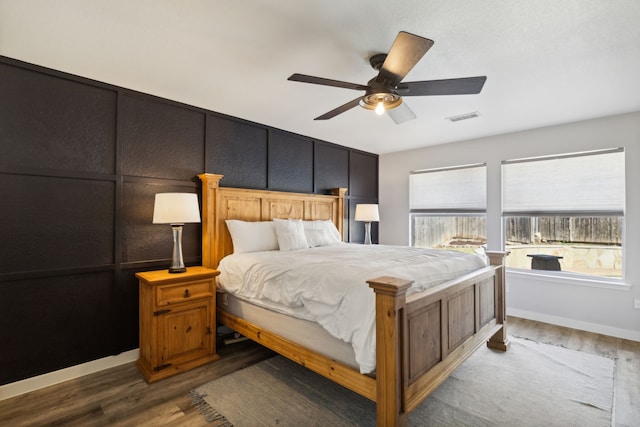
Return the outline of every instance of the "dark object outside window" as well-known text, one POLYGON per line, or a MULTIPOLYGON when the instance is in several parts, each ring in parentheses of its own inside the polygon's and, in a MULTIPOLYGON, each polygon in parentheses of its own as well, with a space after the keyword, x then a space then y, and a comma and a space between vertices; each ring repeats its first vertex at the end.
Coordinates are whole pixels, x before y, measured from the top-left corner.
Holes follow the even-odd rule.
POLYGON ((561 271, 561 267, 558 260, 563 258, 562 256, 558 256, 542 254, 529 254, 527 256, 532 258, 531 269, 544 270, 557 271, 561 271))

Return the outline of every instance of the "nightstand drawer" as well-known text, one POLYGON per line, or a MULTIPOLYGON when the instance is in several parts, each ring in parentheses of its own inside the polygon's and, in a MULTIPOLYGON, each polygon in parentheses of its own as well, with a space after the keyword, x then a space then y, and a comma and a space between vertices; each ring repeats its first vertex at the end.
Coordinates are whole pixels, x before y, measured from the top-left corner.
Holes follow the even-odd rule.
POLYGON ((204 298, 210 298, 214 295, 213 284, 213 280, 209 279, 203 280, 196 280, 189 282, 162 286, 158 286, 156 295, 157 299, 157 306, 160 306, 179 303, 184 303, 193 300, 204 298))

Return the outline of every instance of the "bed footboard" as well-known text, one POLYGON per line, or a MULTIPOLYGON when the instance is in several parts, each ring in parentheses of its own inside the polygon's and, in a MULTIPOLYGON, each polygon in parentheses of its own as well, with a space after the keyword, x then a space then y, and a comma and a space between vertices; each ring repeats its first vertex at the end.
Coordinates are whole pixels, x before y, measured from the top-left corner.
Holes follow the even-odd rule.
POLYGON ((377 363, 376 380, 377 426, 399 426, 406 425, 408 413, 417 406, 447 378, 449 374, 486 342, 492 348, 503 350, 508 348, 505 319, 504 253, 492 251, 489 255, 491 266, 447 283, 407 297, 406 292, 413 282, 391 277, 381 277, 367 281, 376 293, 376 319, 377 363))

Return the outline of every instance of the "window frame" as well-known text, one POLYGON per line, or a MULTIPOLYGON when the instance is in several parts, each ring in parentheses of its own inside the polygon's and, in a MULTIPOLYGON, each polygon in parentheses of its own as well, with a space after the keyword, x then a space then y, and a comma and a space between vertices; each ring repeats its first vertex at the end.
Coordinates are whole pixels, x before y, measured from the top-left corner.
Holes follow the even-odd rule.
POLYGON ((609 277, 586 273, 580 273, 569 271, 558 271, 507 267, 506 271, 511 275, 523 277, 536 277, 542 280, 551 280, 555 282, 619 289, 627 289, 631 287, 625 283, 626 249, 625 240, 625 201, 626 187, 623 187, 622 194, 623 199, 621 207, 612 209, 558 210, 533 209, 529 210, 513 210, 505 209, 505 165, 511 165, 519 163, 531 163, 539 161, 576 158, 586 156, 603 155, 622 152, 622 182, 624 183, 626 173, 624 169, 624 155, 625 151, 623 147, 618 148, 536 157, 512 160, 502 160, 501 165, 501 198, 502 204, 501 215, 503 239, 502 244, 506 251, 510 250, 506 243, 507 234, 507 223, 504 218, 515 217, 537 218, 542 217, 566 217, 570 218, 583 217, 620 217, 622 223, 620 248, 622 253, 621 277, 609 277))
MULTIPOLYGON (((433 168, 416 170, 409 173, 409 242, 410 246, 415 247, 415 218, 420 217, 483 217, 485 222, 485 229, 484 236, 486 239, 487 229, 487 178, 487 163, 472 164, 433 168), (456 207, 446 206, 423 208, 415 208, 413 205, 414 198, 412 195, 414 191, 414 186, 411 177, 416 175, 444 173, 475 169, 482 168, 482 173, 485 177, 481 184, 484 188, 483 197, 480 204, 475 203, 471 206, 465 203, 467 207, 456 207)), ((458 202, 453 205, 460 205, 458 202)))

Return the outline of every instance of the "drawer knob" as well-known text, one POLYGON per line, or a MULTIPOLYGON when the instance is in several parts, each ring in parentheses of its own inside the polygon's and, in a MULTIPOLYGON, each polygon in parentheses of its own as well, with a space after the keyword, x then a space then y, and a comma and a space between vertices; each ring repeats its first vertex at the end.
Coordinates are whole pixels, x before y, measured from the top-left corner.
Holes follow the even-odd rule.
POLYGON ((191 293, 190 295, 189 289, 185 289, 184 294, 184 298, 188 298, 191 297, 191 293))

